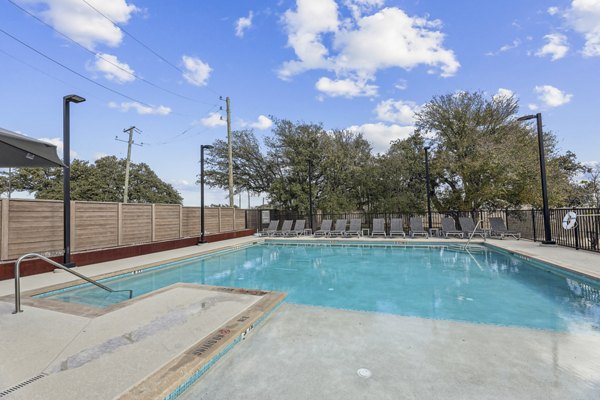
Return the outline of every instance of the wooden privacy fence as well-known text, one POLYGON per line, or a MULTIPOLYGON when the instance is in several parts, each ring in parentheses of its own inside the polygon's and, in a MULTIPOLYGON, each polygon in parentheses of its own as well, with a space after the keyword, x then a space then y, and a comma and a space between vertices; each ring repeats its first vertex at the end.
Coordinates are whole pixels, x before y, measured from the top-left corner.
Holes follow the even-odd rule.
MULTIPOLYGON (((200 207, 185 207, 180 205, 160 204, 112 203, 72 201, 71 206, 71 251, 75 252, 102 249, 113 247, 141 244, 200 236, 200 207)), ((50 256, 63 255, 63 201, 41 200, 14 200, 2 199, 0 207, 0 261, 11 260, 29 252, 35 252, 50 256)), ((235 231, 253 228, 255 224, 247 221, 246 210, 231 208, 205 208, 205 233, 210 234, 235 231)))

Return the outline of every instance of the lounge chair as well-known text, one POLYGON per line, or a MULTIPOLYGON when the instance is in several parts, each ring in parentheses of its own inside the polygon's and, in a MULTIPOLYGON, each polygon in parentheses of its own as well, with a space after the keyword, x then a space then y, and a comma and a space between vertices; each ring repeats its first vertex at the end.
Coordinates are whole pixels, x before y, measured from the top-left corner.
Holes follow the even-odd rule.
POLYGON ((464 238, 464 233, 457 229, 456 226, 454 219, 449 217, 446 217, 442 219, 442 228, 441 232, 443 237, 449 238, 451 236, 456 236, 460 238, 464 238))
POLYGON ((486 234, 484 230, 479 228, 476 231, 476 225, 471 217, 459 217, 459 222, 461 227, 461 231, 463 232, 465 236, 470 238, 472 234, 473 236, 477 235, 482 237, 484 239, 486 238, 486 234))
POLYGON ((278 223, 279 225, 279 220, 271 220, 268 227, 265 230, 264 228, 260 234, 262 236, 270 236, 275 232, 277 231, 278 223))
POLYGON ((422 219, 421 217, 411 217, 410 220, 410 236, 414 238, 416 236, 423 236, 426 238, 430 237, 429 236, 428 232, 424 230, 423 226, 422 219))
POLYGON ((395 235, 400 235, 405 238, 406 237, 406 233, 404 231, 403 227, 404 223, 403 222, 403 218, 392 218, 391 220, 389 236, 392 237, 395 235))
POLYGON ((360 237, 362 234, 362 220, 360 219, 352 219, 351 218, 350 223, 348 230, 344 232, 344 235, 348 237, 355 235, 355 236, 360 237))
POLYGON ((285 234, 287 236, 299 236, 304 234, 305 223, 306 221, 302 219, 303 220, 296 220, 294 227, 294 229, 290 231, 285 234))
POLYGON ((502 218, 496 217, 490 217, 489 220, 491 226, 490 237, 501 238, 499 239, 504 239, 504 237, 512 237, 518 240, 521 238, 521 233, 517 231, 512 231, 508 230, 502 218))
POLYGON ((332 220, 328 219, 322 221, 320 229, 314 232, 314 236, 316 237, 321 236, 327 236, 331 233, 332 220))
POLYGON ((292 224, 293 224, 293 220, 285 220, 282 225, 281 229, 273 233, 273 236, 285 236, 291 232, 292 224))
POLYGON ((373 237, 376 235, 383 235, 384 237, 388 236, 386 235, 385 226, 385 219, 383 218, 375 218, 377 219, 373 219, 373 228, 371 233, 371 237, 373 237))
POLYGON ((347 220, 345 219, 337 219, 335 225, 335 229, 331 230, 329 235, 332 236, 341 236, 345 234, 346 230, 347 220))

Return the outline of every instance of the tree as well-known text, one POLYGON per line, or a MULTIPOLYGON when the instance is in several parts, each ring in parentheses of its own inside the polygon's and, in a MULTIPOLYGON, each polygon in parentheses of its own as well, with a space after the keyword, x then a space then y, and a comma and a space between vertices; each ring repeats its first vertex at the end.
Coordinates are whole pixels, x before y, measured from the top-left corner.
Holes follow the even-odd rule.
MULTIPOLYGON (((434 147, 431 161, 434 193, 433 202, 438 210, 475 210, 481 208, 492 208, 527 205, 541 206, 537 136, 533 126, 517 122, 518 100, 512 96, 495 97, 488 99, 480 92, 461 92, 432 98, 416 116, 416 127, 420 133, 433 135, 432 143, 434 147)), ((567 201, 573 175, 581 168, 573 153, 559 154, 555 136, 550 132, 545 132, 545 149, 547 161, 547 173, 551 207, 562 205, 567 201)))
MULTIPOLYGON (((125 171, 125 160, 110 156, 98 159, 95 163, 76 159, 71 164, 71 196, 72 200, 91 201, 118 202, 123 201, 123 194, 125 171)), ((182 199, 178 192, 170 184, 164 183, 146 163, 130 163, 129 201, 135 203, 158 203, 181 204, 182 199)), ((63 198, 63 179, 62 168, 21 168, 16 171, 13 180, 13 190, 21 190, 35 193, 35 197, 39 199, 54 199, 58 200, 63 198)))
POLYGON ((580 184, 580 206, 593 207, 600 208, 600 164, 598 164, 593 167, 588 168, 584 177, 580 184))

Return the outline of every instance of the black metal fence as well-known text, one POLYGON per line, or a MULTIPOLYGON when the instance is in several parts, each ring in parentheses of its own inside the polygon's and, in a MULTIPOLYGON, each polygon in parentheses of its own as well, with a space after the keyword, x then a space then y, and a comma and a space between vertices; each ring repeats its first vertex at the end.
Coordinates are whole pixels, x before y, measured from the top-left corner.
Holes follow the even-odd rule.
MULTIPOLYGON (((550 219, 552 238, 559 245, 579 249, 600 252, 600 208, 561 208, 557 209, 550 209, 550 219), (563 229, 563 219, 570 210, 577 213, 577 223, 573 229, 563 229)), ((432 221, 431 228, 441 229, 441 222, 443 217, 453 217, 458 222, 458 217, 471 217, 475 221, 481 220, 483 229, 490 229, 489 222, 490 217, 502 217, 508 229, 521 232, 522 238, 534 241, 540 241, 544 239, 544 232, 543 211, 539 209, 526 209, 522 210, 504 209, 496 210, 432 212, 432 221)), ((423 227, 428 228, 428 216, 426 212, 418 213, 371 213, 359 212, 337 213, 318 213, 313 215, 312 222, 308 215, 282 210, 256 210, 256 214, 249 219, 256 222, 256 230, 263 230, 271 220, 295 220, 302 219, 306 220, 306 227, 316 230, 324 219, 361 219, 363 228, 372 229, 373 218, 384 218, 388 227, 391 218, 403 217, 407 232, 410 217, 423 217, 423 227)), ((248 210, 248 214, 254 212, 254 210, 248 210)))

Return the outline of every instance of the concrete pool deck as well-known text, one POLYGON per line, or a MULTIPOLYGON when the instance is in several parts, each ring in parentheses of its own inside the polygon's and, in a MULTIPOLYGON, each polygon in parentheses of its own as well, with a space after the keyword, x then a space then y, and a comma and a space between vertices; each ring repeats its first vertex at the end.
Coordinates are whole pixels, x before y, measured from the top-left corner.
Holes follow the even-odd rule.
MULTIPOLYGON (((564 398, 587 399, 592 392, 600 390, 600 335, 587 336, 527 329, 413 318, 284 304, 246 343, 236 347, 190 390, 198 396, 186 398, 280 398, 283 392, 287 398, 447 398, 484 398, 564 398), (374 377, 367 379, 356 376, 356 368, 371 368, 374 377), (270 386, 274 390, 262 392, 253 389, 270 386), (551 394, 548 388, 555 388, 561 396, 551 394), (254 388, 248 388, 246 379, 252 380, 254 388), (239 394, 229 393, 230 388, 238 388, 239 394)), ((7 398, 44 399, 114 398, 125 394, 137 384, 152 376, 227 321, 256 304, 258 300, 250 294, 217 293, 201 287, 184 286, 165 290, 104 315, 79 315, 23 304, 24 314, 12 315, 15 306, 7 296, 0 304, 0 392, 45 373, 49 374, 11 393, 7 398)), ((81 267, 78 271, 92 278, 229 248, 234 248, 262 240, 255 237, 246 237, 81 267)), ((600 254, 559 247, 543 247, 530 241, 488 240, 491 245, 600 278, 600 254)), ((60 271, 21 278, 23 292, 75 281, 75 276, 60 271)), ((404 240, 395 238, 392 242, 464 244, 464 240, 404 240)), ((14 294, 14 280, 0 281, 0 297, 14 294)), ((340 240, 301 238, 319 241, 340 240)), ((145 398, 142 390, 136 398, 145 398)))

